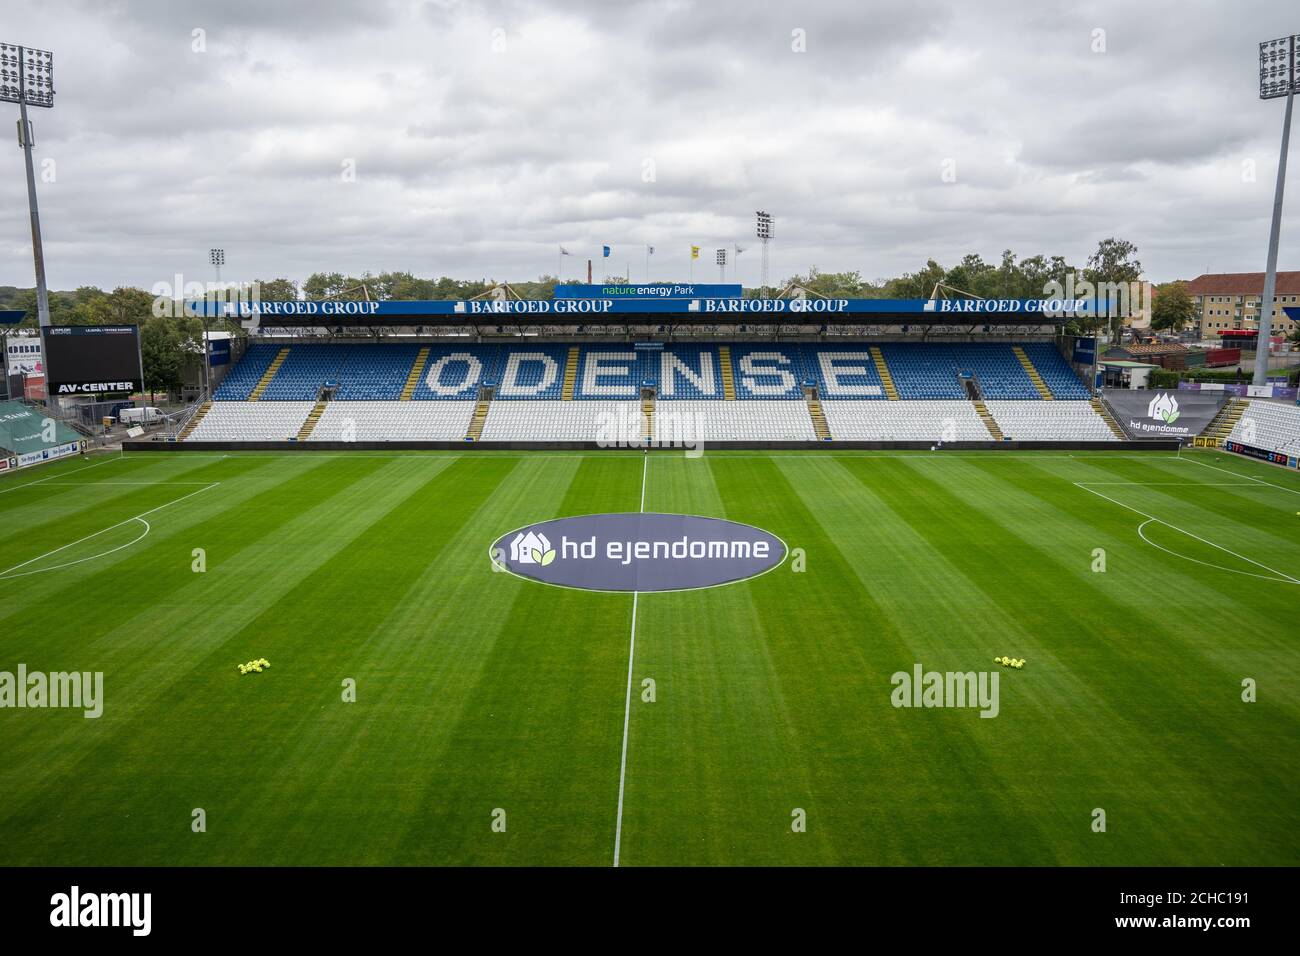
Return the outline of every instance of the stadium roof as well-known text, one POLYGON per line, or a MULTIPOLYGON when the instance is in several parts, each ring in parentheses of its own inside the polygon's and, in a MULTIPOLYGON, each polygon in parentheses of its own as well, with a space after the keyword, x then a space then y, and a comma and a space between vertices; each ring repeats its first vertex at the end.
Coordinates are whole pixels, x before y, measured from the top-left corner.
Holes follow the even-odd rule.
POLYGON ((806 298, 772 299, 710 298, 653 300, 612 298, 388 301, 228 301, 211 298, 186 302, 186 310, 193 315, 221 316, 270 327, 301 327, 355 325, 396 326, 429 325, 754 325, 978 325, 1027 326, 1062 325, 1075 317, 1099 314, 1094 300, 965 299, 961 300, 806 298))

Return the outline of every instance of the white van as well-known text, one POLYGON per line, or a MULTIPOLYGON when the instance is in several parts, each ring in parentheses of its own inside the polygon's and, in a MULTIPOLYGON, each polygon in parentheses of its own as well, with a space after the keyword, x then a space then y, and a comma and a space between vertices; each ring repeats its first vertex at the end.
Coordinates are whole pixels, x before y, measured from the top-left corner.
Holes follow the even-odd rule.
POLYGON ((163 421, 165 417, 164 413, 157 407, 129 407, 121 409, 118 415, 118 420, 123 424, 150 424, 163 421))

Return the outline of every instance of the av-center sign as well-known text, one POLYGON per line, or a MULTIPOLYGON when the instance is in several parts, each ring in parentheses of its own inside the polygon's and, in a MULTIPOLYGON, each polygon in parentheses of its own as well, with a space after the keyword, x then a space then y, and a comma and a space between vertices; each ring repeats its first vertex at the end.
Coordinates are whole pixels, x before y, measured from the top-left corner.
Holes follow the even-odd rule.
POLYGON ((56 396, 127 394, 143 390, 141 359, 138 329, 135 325, 121 326, 49 326, 42 329, 42 342, 49 393, 56 396))

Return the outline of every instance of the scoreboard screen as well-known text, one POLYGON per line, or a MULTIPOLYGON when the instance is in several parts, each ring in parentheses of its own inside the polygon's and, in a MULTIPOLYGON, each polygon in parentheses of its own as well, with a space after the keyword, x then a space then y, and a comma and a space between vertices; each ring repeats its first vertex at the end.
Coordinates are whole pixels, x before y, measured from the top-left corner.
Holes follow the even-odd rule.
POLYGON ((143 390, 138 326, 55 326, 42 328, 43 347, 48 390, 54 396, 66 395, 127 394, 143 390))

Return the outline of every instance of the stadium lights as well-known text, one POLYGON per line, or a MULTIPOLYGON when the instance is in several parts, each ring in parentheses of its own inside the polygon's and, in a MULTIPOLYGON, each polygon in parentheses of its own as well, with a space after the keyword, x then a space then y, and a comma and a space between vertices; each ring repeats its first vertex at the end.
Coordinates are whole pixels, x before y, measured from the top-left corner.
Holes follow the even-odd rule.
POLYGON ((19 104, 20 109, 19 144, 24 152, 37 292, 38 318, 40 327, 50 326, 48 298, 32 154, 34 145, 32 128, 27 115, 27 106, 52 108, 54 94, 52 53, 0 42, 0 100, 19 104))
POLYGON ((1297 47, 1300 43, 1300 34, 1259 43, 1260 69, 1259 99, 1286 97, 1282 134, 1264 286, 1258 321, 1258 333, 1253 384, 1262 386, 1266 384, 1276 281, 1276 272, 1288 150, 1294 95, 1300 87, 1300 65, 1297 61, 1297 47))
MULTIPOLYGON (((207 310, 205 309, 202 316, 203 330, 203 360, 202 379, 206 399, 210 400, 211 396, 209 346, 207 322, 207 310)), ((225 263, 225 254, 223 248, 211 248, 209 252, 209 260, 216 272, 216 284, 219 290, 221 284, 221 268, 225 263)))
POLYGON ((725 269, 727 262, 727 252, 726 248, 718 248, 716 251, 715 261, 719 268, 719 283, 725 282, 725 269))
POLYGON ((756 212, 757 223, 756 228, 756 236, 760 241, 762 249, 760 275, 761 297, 766 300, 767 296, 769 263, 769 244, 773 234, 773 218, 770 213, 761 210, 756 212))

